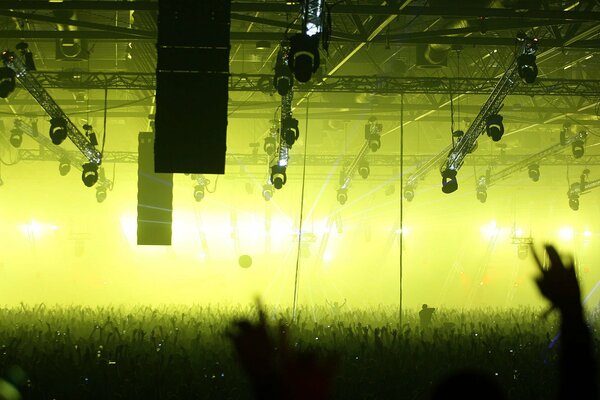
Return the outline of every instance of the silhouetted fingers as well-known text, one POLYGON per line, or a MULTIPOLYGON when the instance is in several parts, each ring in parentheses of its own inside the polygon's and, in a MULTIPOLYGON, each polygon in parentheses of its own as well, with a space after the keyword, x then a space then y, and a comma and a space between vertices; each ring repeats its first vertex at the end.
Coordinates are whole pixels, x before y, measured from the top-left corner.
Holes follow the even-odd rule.
POLYGON ((550 260, 550 268, 559 267, 557 268, 564 269, 564 266, 560 257, 554 246, 550 245, 546 245, 545 248, 550 260))
POLYGON ((531 253, 534 258, 536 264, 542 272, 544 272, 544 268, 540 258, 533 244, 530 244, 530 247, 531 253))

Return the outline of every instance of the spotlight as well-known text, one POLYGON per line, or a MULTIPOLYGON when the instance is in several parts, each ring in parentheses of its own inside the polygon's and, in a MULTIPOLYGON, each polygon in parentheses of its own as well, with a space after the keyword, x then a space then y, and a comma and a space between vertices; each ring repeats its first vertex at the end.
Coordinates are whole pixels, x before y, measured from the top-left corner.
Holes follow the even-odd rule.
POLYGON ((266 201, 270 201, 273 196, 273 185, 271 184, 265 184, 264 186, 263 184, 262 193, 263 199, 266 201))
POLYGON ((579 196, 575 194, 570 194, 569 197, 569 206, 573 211, 577 211, 579 208, 579 196))
POLYGON ((345 188, 339 188, 337 192, 337 201, 338 201, 340 205, 344 205, 346 202, 348 198, 347 193, 347 189, 345 188))
POLYGON ((360 164, 358 168, 358 171, 360 175, 363 179, 367 179, 370 173, 370 167, 367 161, 363 160, 360 164))
POLYGON ((87 123, 83 125, 83 129, 85 130, 85 134, 89 141, 92 146, 98 146, 98 141, 95 132, 94 133, 93 128, 89 123, 88 125, 87 123))
POLYGON ((585 145, 584 140, 579 139, 572 141, 572 153, 575 159, 576 158, 580 158, 584 155, 585 151, 584 146, 585 145))
POLYGON ((538 68, 536 64, 536 56, 533 54, 523 54, 518 57, 517 62, 518 73, 522 80, 526 83, 530 84, 534 83, 537 77, 538 72, 538 68))
POLYGON ((368 142, 369 147, 372 152, 376 152, 381 146, 381 140, 380 138, 382 130, 382 124, 377 123, 375 117, 369 118, 369 123, 365 125, 365 138, 368 142))
POLYGON ((25 61, 26 70, 29 71, 35 71, 36 69, 32 52, 29 50, 28 45, 26 42, 21 42, 16 45, 16 49, 20 51, 21 55, 24 57, 25 61))
POLYGON ((23 132, 16 128, 11 130, 10 142, 13 147, 18 148, 21 146, 23 138, 23 132))
POLYGON ((452 169, 447 169, 442 172, 442 191, 447 194, 454 192, 458 189, 458 184, 456 176, 457 176, 457 171, 452 169))
POLYGON ((69 173, 71 168, 70 161, 68 158, 64 157, 59 160, 59 172, 61 176, 65 176, 69 173))
POLYGON ((540 176, 539 165, 537 164, 530 164, 528 168, 528 175, 531 180, 535 182, 539 181, 540 176))
POLYGON ((96 189, 96 199, 98 203, 101 203, 106 199, 107 195, 107 191, 106 187, 102 186, 98 186, 96 189))
MULTIPOLYGON (((0 70, 0 98, 6 98, 15 90, 16 84, 16 76, 15 72, 11 69, 7 67, 2 67, 0 70)), ((8 52, 2 53, 2 58, 5 59, 8 52)))
POLYGON ((198 202, 202 201, 205 195, 205 189, 204 185, 198 184, 194 187, 194 198, 196 202, 198 202))
POLYGON ((311 37, 304 34, 297 34, 290 38, 290 54, 291 56, 288 61, 290 69, 294 72, 295 78, 302 83, 307 82, 311 79, 312 73, 316 72, 320 64, 319 48, 319 36, 317 35, 311 37))
POLYGON ((275 74, 273 83, 279 95, 286 96, 289 92, 293 85, 293 76, 292 72, 289 67, 286 59, 286 55, 283 49, 284 45, 282 43, 281 49, 278 54, 277 59, 275 66, 275 74))
POLYGON ((59 117, 57 118, 52 118, 50 122, 51 124, 49 134, 53 144, 59 145, 66 139, 67 135, 67 121, 63 118, 59 117))
POLYGON ((284 166, 280 166, 278 164, 271 166, 271 181, 276 189, 280 189, 286 184, 287 180, 286 171, 286 167, 284 166))
POLYGON ((486 122, 486 131, 488 136, 492 138, 493 141, 499 141, 502 137, 504 133, 504 127, 502 121, 503 121, 503 117, 497 114, 489 116, 486 122))
POLYGON ((413 188, 409 186, 404 191, 404 198, 409 202, 411 202, 414 198, 414 188, 413 188))
POLYGON ((481 176, 478 180, 476 191, 477 193, 477 198, 481 203, 485 203, 487 199, 487 187, 486 178, 485 176, 481 176))
POLYGON ((287 117, 282 120, 282 134, 285 141, 287 145, 291 148, 295 142, 299 137, 299 129, 298 120, 294 118, 287 117))
POLYGON ((517 254, 519 259, 523 260, 527 259, 528 253, 529 245, 524 243, 520 243, 522 244, 519 244, 517 250, 517 254))
POLYGON ((276 139, 273 137, 271 137, 270 136, 265 138, 263 148, 266 153, 270 156, 274 154, 276 150, 276 139))
POLYGON ((98 178, 98 164, 93 163, 89 162, 82 165, 82 181, 86 187, 91 187, 97 182, 98 178))

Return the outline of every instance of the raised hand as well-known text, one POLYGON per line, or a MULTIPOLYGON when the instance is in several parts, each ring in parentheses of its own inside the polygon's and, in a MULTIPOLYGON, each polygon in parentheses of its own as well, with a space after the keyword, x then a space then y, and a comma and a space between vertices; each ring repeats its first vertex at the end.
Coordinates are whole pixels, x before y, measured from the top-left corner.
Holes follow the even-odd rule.
POLYGON ((536 279, 536 283, 542 295, 550 301, 552 305, 562 311, 567 311, 581 307, 581 295, 572 257, 568 264, 564 265, 558 253, 554 247, 546 244, 545 249, 549 259, 550 263, 549 267, 545 268, 532 245, 531 251, 536 263, 540 269, 541 275, 536 279))

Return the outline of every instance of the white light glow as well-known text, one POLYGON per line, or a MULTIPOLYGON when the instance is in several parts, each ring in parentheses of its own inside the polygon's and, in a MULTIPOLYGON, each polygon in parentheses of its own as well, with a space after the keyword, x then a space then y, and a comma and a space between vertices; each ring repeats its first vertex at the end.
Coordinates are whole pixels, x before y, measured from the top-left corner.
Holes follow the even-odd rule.
POLYGON ((494 219, 487 224, 481 227, 480 231, 482 235, 485 239, 489 240, 498 235, 499 231, 499 230, 494 219))
POLYGON ((588 230, 586 230, 583 232, 583 236, 588 239, 592 237, 592 232, 588 230))
POLYGON ((569 227, 564 227, 560 228, 558 233, 561 240, 568 241, 572 240, 574 235, 574 233, 573 228, 569 227))

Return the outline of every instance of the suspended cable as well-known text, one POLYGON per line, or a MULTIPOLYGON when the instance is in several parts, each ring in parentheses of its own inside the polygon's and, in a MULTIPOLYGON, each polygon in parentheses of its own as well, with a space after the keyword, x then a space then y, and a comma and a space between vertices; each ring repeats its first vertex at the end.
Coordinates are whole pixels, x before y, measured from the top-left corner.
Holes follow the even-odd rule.
POLYGON ((399 326, 401 330, 402 324, 403 288, 403 236, 404 232, 403 225, 403 204, 404 182, 403 175, 404 161, 403 163, 404 151, 404 95, 402 92, 401 96, 400 119, 400 183, 399 200, 400 222, 400 231, 399 244, 400 248, 399 259, 399 326))
POLYGON ((103 156, 105 145, 107 133, 106 134, 107 122, 108 101, 107 97, 108 95, 108 87, 105 87, 104 106, 104 112, 103 131, 103 135, 101 151, 101 155, 103 156))
POLYGON ((293 311, 293 320, 296 321, 299 286, 299 271, 301 251, 302 229, 303 220, 304 198, 305 191, 306 171, 308 126, 309 108, 309 99, 307 98, 306 106, 305 125, 304 154, 302 178, 301 196, 300 215, 299 225, 298 242, 296 264, 294 286, 293 311))

